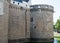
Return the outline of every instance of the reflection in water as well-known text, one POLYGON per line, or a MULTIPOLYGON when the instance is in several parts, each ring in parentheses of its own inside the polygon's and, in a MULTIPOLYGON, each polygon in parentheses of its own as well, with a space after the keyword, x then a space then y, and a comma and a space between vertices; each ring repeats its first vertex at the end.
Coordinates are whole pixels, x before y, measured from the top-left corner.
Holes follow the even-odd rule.
POLYGON ((60 41, 57 42, 60 43, 60 41))
POLYGON ((60 41, 58 41, 55 37, 54 39, 54 43, 60 43, 60 41))
POLYGON ((54 43, 58 43, 57 39, 54 38, 54 43))
MULTIPOLYGON (((53 42, 38 42, 40 43, 60 43, 60 41, 58 41, 55 37, 53 42)), ((37 43, 37 42, 33 42, 36 43, 37 43)))

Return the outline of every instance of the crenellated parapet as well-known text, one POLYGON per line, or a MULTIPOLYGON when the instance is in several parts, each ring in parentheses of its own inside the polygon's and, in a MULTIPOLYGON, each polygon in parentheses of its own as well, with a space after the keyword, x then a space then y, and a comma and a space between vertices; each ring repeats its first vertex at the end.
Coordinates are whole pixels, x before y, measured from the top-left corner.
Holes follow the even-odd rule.
POLYGON ((53 6, 49 5, 42 4, 40 5, 31 5, 30 8, 33 9, 37 9, 46 10, 53 11, 54 13, 54 9, 53 6))
POLYGON ((25 8, 21 6, 12 4, 11 5, 10 3, 9 8, 20 9, 21 10, 22 9, 26 9, 24 10, 28 9, 29 11, 29 8, 25 8))

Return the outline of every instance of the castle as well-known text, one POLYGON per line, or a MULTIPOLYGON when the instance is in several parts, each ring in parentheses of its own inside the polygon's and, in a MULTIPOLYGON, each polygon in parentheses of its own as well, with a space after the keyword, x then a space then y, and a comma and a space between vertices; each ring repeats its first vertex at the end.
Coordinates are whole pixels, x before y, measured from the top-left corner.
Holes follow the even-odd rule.
POLYGON ((22 42, 26 42, 28 39, 28 42, 30 38, 34 40, 35 38, 38 42, 39 39, 39 42, 41 38, 41 40, 45 39, 48 40, 53 39, 53 14, 54 10, 53 6, 49 5, 42 5, 44 4, 40 5, 32 5, 29 7, 30 4, 26 3, 28 4, 25 4, 25 1, 23 5, 25 6, 21 6, 20 3, 17 3, 17 6, 14 1, 12 3, 11 0, 0 0, 0 43, 13 43, 22 42))

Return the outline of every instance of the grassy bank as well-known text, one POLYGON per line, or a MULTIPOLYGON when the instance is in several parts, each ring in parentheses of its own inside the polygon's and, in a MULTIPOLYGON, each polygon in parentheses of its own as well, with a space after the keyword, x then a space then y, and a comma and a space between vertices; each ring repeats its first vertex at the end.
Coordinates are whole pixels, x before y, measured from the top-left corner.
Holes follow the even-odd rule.
POLYGON ((59 42, 60 40, 60 33, 54 33, 54 38, 56 38, 59 42))

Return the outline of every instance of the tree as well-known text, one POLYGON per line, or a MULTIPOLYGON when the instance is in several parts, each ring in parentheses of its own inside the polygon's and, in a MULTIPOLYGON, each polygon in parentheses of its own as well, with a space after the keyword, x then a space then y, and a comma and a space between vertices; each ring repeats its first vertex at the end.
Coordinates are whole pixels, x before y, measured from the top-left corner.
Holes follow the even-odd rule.
POLYGON ((55 25, 55 29, 58 30, 60 30, 60 16, 55 25))

